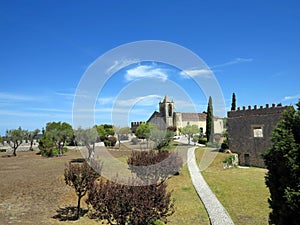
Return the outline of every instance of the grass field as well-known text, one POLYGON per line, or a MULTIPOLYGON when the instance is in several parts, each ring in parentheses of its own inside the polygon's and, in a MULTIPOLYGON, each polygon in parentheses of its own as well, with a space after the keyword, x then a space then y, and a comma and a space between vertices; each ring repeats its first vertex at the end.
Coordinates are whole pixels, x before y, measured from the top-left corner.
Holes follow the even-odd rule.
MULTIPOLYGON (((175 199, 175 213, 169 218, 170 222, 169 224, 173 225, 178 224, 201 224, 206 225, 210 224, 206 211, 194 188, 190 178, 187 166, 186 164, 181 170, 179 175, 175 176, 168 180, 168 186, 170 190, 173 190, 173 195, 172 195, 175 199)), ((185 151, 185 153, 187 149, 188 146, 178 147, 180 151, 185 151)))
MULTIPOLYGON (((270 211, 267 200, 269 196, 269 191, 265 185, 264 178, 266 173, 265 169, 250 167, 252 168, 237 168, 223 169, 223 160, 229 155, 224 153, 218 153, 212 164, 204 171, 202 173, 209 186, 226 209, 231 217, 235 224, 239 225, 268 224, 268 215, 270 211)), ((197 161, 200 162, 202 155, 205 150, 202 148, 198 148, 196 152, 197 161)))
MULTIPOLYGON (((76 206, 76 197, 72 188, 65 185, 63 175, 65 164, 70 160, 82 157, 79 151, 71 150, 61 157, 45 158, 35 154, 35 152, 20 152, 17 157, 7 157, 8 153, 0 152, 0 224, 28 224, 32 225, 39 224, 59 224, 63 225, 72 224, 79 224, 88 225, 99 224, 99 222, 89 219, 86 215, 78 221, 60 221, 51 217, 57 215, 56 210, 61 207, 76 206)), ((205 178, 236 224, 267 224, 268 211, 267 197, 268 199, 268 191, 264 184, 264 177, 266 170, 257 168, 241 169, 230 169, 224 170, 222 162, 226 154, 219 153, 209 168, 202 172, 205 178)), ((168 218, 171 225, 184 224, 209 224, 209 220, 204 207, 194 189, 189 176, 186 164, 181 170, 179 175, 173 177, 168 180, 168 189, 174 193, 172 195, 175 200, 175 213, 168 218)), ((111 154, 125 163, 130 152, 127 148, 123 147, 119 150, 111 150, 111 154)), ((199 161, 200 160, 204 150, 200 149, 195 152, 199 161)), ((177 146, 178 151, 186 152, 188 146, 177 146)), ((83 200, 81 208, 88 209, 83 200)))

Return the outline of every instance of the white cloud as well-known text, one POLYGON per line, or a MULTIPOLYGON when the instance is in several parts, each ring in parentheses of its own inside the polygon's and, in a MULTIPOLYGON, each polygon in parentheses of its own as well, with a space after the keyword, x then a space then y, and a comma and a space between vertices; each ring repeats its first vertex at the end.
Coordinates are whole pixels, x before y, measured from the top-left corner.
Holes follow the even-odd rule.
POLYGON ((76 97, 86 98, 91 97, 89 94, 89 93, 84 94, 80 93, 80 95, 78 91, 78 93, 67 93, 59 92, 55 92, 56 95, 63 96, 69 99, 69 98, 72 99, 76 97))
POLYGON ((109 67, 106 71, 106 74, 113 74, 124 67, 125 67, 132 64, 140 62, 140 60, 136 59, 126 59, 122 60, 119 61, 119 60, 114 61, 113 65, 109 67))
POLYGON ((37 99, 37 97, 35 96, 21 95, 9 93, 6 93, 0 92, 0 100, 3 101, 32 101, 37 99))
POLYGON ((300 99, 300 94, 295 94, 297 95, 289 96, 285 96, 283 100, 284 101, 292 100, 299 99, 300 99))
POLYGON ((158 95, 145 95, 147 96, 142 96, 129 99, 126 99, 116 100, 115 104, 119 106, 133 106, 137 104, 141 106, 150 106, 158 104, 158 100, 156 99, 162 99, 162 96, 158 95))
POLYGON ((136 67, 128 70, 126 71, 125 78, 127 81, 131 81, 136 79, 147 78, 155 78, 165 81, 168 79, 168 74, 167 76, 166 70, 162 69, 163 68, 158 68, 154 66, 146 65, 140 65, 136 67))
POLYGON ((16 110, 0 110, 0 115, 7 116, 14 116, 22 118, 28 117, 33 118, 33 117, 48 118, 65 117, 71 118, 71 113, 65 113, 57 112, 53 113, 54 111, 52 113, 50 112, 46 113, 36 112, 32 112, 16 110))
POLYGON ((73 97, 71 98, 75 97, 75 93, 65 93, 59 92, 55 92, 56 95, 64 96, 69 97, 73 97))
POLYGON ((105 105, 111 103, 112 103, 115 98, 116 97, 102 97, 98 99, 98 103, 101 105, 105 105))
POLYGON ((212 72, 208 69, 193 69, 189 70, 185 70, 180 72, 180 75, 186 78, 188 78, 192 77, 192 78, 197 76, 201 76, 203 78, 212 78, 212 72))
POLYGON ((253 58, 236 58, 232 60, 218 65, 213 66, 210 68, 217 68, 227 66, 236 64, 240 63, 251 62, 253 61, 253 58))
POLYGON ((61 113, 67 112, 65 113, 70 112, 68 113, 72 112, 64 109, 50 108, 41 108, 35 107, 33 108, 28 108, 28 110, 40 111, 53 112, 63 112, 61 113))

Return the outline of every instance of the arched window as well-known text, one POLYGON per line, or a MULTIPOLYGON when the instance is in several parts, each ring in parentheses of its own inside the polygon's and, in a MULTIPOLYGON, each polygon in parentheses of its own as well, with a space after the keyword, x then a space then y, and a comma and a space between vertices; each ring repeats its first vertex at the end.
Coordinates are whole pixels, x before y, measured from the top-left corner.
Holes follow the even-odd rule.
POLYGON ((173 113, 172 110, 172 104, 169 104, 168 107, 168 113, 169 117, 171 117, 173 113))

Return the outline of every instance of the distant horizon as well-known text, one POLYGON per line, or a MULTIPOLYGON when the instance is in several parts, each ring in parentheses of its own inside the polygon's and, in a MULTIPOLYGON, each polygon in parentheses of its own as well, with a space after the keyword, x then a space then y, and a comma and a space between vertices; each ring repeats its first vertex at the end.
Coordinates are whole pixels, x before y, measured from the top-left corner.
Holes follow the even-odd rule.
MULTIPOLYGON (((276 109, 276 107, 284 107, 291 106, 295 107, 295 106, 298 102, 298 101, 293 104, 285 105, 284 105, 281 103, 266 103, 265 105, 245 105, 241 106, 237 105, 235 111, 241 110, 239 111, 248 110, 260 110, 262 106, 263 109, 269 108, 273 108, 272 104, 274 104, 276 109), (257 108, 258 109, 253 108, 256 106, 257 108), (251 109, 248 108, 251 107, 251 109), (268 104, 268 108, 267 106, 268 104)), ((158 107, 157 109, 154 109, 151 114, 150 114, 143 120, 135 120, 129 121, 128 127, 131 127, 131 123, 134 122, 146 122, 152 114, 152 113, 156 111, 158 112, 159 111, 158 107)), ((44 129, 46 128, 46 122, 44 125, 39 128, 39 127, 34 128, 40 130, 40 132, 39 134, 42 134, 42 129, 44 129)), ((68 123, 75 129, 72 124, 66 121, 58 120, 56 121, 48 121, 47 123, 50 122, 66 122, 68 123)), ((103 125, 105 124, 112 125, 114 124, 107 122, 108 123, 103 122, 105 123, 96 123, 93 125, 103 125)), ((29 130, 30 131, 35 129, 28 129, 21 127, 23 126, 19 126, 11 129, 18 129, 20 127, 25 130, 29 130)), ((10 130, 10 129, 6 129, 4 133, 0 133, 0 136, 5 137, 6 130, 10 130)), ((207 110, 203 110, 205 111, 197 112, 198 113, 206 113, 207 110)), ((179 112, 186 113, 191 113, 188 111, 181 111, 179 112)), ((225 117, 220 117, 224 119, 228 118, 227 117, 227 114, 225 117)), ((231 111, 230 108, 227 112, 231 111)), ((173 102, 176 104, 176 101, 173 102)), ((157 102, 157 103, 158 104, 160 101, 157 102)))

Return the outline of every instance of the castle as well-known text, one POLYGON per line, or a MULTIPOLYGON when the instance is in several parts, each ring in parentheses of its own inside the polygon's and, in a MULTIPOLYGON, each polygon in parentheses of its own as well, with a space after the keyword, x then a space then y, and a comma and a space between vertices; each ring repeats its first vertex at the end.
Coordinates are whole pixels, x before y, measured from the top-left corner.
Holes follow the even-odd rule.
MULTIPOLYGON (((195 125, 203 130, 204 134, 206 131, 206 113, 202 113, 180 112, 174 112, 175 105, 174 101, 169 99, 166 95, 163 100, 159 104, 159 112, 154 111, 147 121, 148 122, 152 123, 157 125, 159 129, 166 129, 169 127, 176 127, 178 132, 178 128, 182 128, 188 125, 195 125)), ((224 131, 223 123, 223 119, 218 117, 214 116, 214 132, 220 134, 224 131)), ((131 122, 131 129, 134 131, 142 122, 131 122)))
POLYGON ((284 106, 284 107, 280 104, 277 105, 273 104, 270 108, 269 104, 266 104, 266 107, 260 106, 259 108, 255 105, 253 109, 250 105, 246 110, 245 105, 241 110, 238 106, 237 110, 227 112, 228 120, 227 124, 228 128, 229 145, 230 151, 237 153, 239 157, 239 161, 240 165, 248 166, 252 166, 265 167, 265 165, 261 154, 266 150, 272 146, 271 136, 274 129, 279 121, 282 114, 285 109, 291 106, 284 106))

